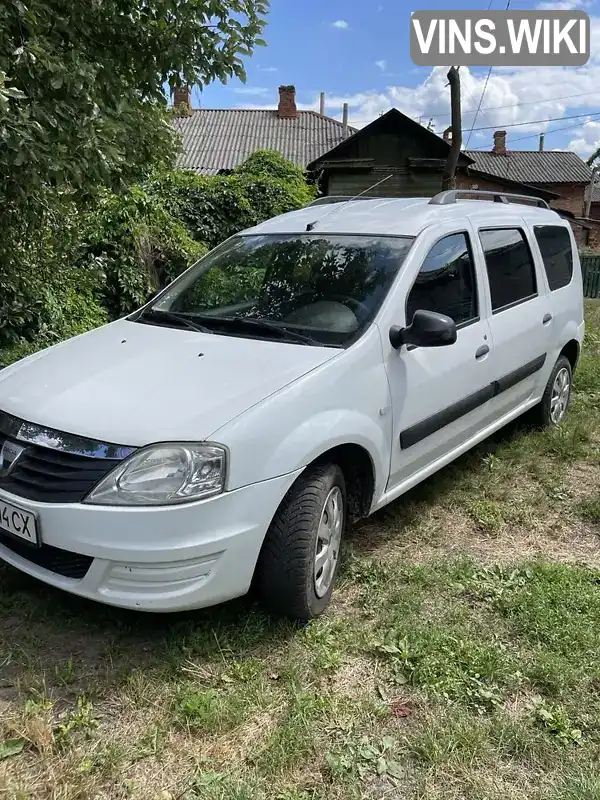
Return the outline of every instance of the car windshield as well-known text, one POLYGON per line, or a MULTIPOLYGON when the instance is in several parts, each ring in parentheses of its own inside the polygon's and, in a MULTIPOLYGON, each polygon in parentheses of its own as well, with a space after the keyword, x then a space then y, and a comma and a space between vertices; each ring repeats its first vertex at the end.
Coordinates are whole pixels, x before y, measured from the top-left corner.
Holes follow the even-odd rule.
POLYGON ((148 309, 155 323, 163 312, 165 324, 175 324, 179 316, 183 327, 203 326, 212 332, 264 338, 277 338, 307 344, 342 346, 355 340, 373 319, 406 256, 413 240, 409 237, 346 235, 285 234, 240 236, 232 238, 202 259, 175 282, 148 309))

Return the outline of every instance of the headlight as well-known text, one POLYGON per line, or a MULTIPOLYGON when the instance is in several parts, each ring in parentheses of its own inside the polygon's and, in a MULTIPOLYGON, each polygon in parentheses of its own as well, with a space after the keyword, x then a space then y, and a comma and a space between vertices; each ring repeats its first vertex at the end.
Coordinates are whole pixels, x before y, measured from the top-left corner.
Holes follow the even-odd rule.
POLYGON ((168 505, 189 502, 218 494, 224 491, 226 466, 226 450, 220 446, 189 443, 152 445, 144 448, 128 458, 104 478, 83 501, 88 504, 133 506, 152 505, 168 505))

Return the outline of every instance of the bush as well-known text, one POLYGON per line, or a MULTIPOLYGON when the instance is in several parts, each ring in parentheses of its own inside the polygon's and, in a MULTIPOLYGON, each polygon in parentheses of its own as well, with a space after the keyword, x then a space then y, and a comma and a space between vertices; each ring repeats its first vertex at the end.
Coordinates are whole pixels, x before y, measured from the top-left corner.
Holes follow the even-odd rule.
POLYGON ((169 213, 158 196, 139 186, 133 186, 122 195, 105 193, 99 201, 97 207, 87 220, 85 251, 81 261, 86 265, 92 263, 101 264, 105 279, 99 298, 111 319, 116 319, 142 305, 151 293, 163 288, 205 252, 206 248, 191 238, 183 224, 169 213))
POLYGON ((102 281, 102 273, 80 268, 63 269, 56 280, 41 288, 38 303, 41 313, 37 326, 31 328, 28 338, 16 336, 0 350, 0 366, 5 366, 30 354, 60 341, 83 333, 108 322, 108 315, 97 299, 98 291, 102 281))
POLYGON ((46 212, 40 224, 35 226, 13 226, 11 246, 13 256, 10 261, 0 261, 0 348, 6 348, 25 340, 39 339, 56 340, 80 331, 87 326, 103 322, 105 314, 95 298, 104 276, 96 263, 90 263, 86 268, 74 266, 81 244, 81 216, 74 204, 62 196, 48 192, 45 197, 46 212))
POLYGON ((237 232, 276 215, 302 207, 315 197, 315 189, 307 185, 304 172, 277 153, 259 150, 228 175, 206 177, 187 171, 167 171, 140 185, 134 185, 119 194, 104 189, 85 205, 56 190, 44 190, 44 217, 35 226, 22 222, 10 226, 11 242, 3 242, 13 255, 10 264, 0 262, 0 348, 5 363, 124 315, 143 304, 150 294, 164 287, 207 251, 237 232))
POLYGON ((201 176, 189 171, 173 171, 159 177, 149 184, 148 191, 163 198, 165 207, 184 223, 195 240, 205 243, 212 248, 239 231, 257 224, 272 217, 304 206, 315 198, 315 190, 307 185, 304 172, 277 153, 258 151, 228 175, 201 176))

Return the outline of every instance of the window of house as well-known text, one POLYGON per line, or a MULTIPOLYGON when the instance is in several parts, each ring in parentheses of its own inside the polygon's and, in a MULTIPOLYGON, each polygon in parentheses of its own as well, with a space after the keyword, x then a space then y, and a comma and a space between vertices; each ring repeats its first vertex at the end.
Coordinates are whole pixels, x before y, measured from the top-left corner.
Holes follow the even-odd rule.
POLYGON ((523 232, 519 229, 495 229, 480 231, 480 238, 484 253, 491 292, 492 309, 495 313, 509 306, 533 297, 537 295, 537 286, 534 263, 528 243, 523 232))
POLYGON ((428 310, 444 314, 452 318, 457 325, 476 319, 478 315, 476 278, 469 240, 466 233, 457 233, 445 237, 434 245, 427 256, 407 299, 406 320, 410 326, 415 310, 428 310))
POLYGON ((535 226, 534 231, 541 253, 551 292, 566 286, 571 282, 573 274, 573 256, 570 235, 565 227, 549 226, 535 226))

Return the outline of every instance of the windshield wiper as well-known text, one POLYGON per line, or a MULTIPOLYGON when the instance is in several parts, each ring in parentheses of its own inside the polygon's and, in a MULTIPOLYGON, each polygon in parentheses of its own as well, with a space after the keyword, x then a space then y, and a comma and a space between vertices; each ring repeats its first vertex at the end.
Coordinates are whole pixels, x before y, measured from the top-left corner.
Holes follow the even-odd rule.
POLYGON ((154 309, 147 309, 140 314, 137 319, 158 322, 162 321, 176 323, 184 326, 192 330, 205 333, 213 332, 207 327, 194 321, 185 315, 169 311, 158 311, 154 309))
POLYGON ((281 338, 308 344, 323 346, 320 342, 311 337, 292 331, 281 325, 270 321, 243 317, 226 317, 228 316, 209 317, 203 316, 203 321, 207 323, 215 323, 224 322, 231 325, 236 325, 242 328, 244 327, 251 328, 268 333, 272 332, 276 334, 281 338))

